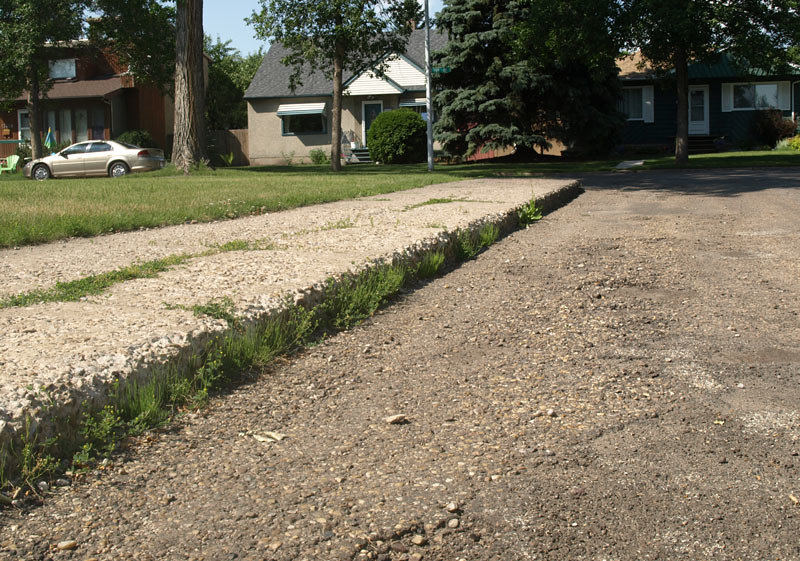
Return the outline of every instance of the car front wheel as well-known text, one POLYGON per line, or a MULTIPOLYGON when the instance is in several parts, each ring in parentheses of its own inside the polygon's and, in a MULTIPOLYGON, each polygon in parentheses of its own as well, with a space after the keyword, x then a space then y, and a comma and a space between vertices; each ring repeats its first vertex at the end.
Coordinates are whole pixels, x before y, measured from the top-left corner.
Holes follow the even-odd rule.
POLYGON ((109 171, 109 177, 118 177, 126 175, 129 173, 129 168, 125 163, 121 162, 115 162, 110 166, 109 171))
POLYGON ((35 167, 32 172, 32 177, 37 180, 45 180, 50 178, 51 176, 49 169, 46 165, 40 164, 35 167))

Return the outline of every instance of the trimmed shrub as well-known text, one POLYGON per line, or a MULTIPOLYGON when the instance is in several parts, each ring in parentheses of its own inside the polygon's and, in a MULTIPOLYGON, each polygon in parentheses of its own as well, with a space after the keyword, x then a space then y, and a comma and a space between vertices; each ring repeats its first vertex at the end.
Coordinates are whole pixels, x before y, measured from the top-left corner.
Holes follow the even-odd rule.
POLYGON ((800 151, 800 135, 789 138, 788 145, 792 150, 800 151))
POLYGON ((387 164, 404 163, 416 163, 423 162, 426 157, 426 124, 420 115, 410 109, 400 109, 380 113, 371 125, 367 135, 367 141, 372 159, 378 162, 387 164))
POLYGON ((771 148, 775 147, 779 140, 793 136, 796 131, 796 125, 793 120, 784 118, 783 114, 780 110, 771 109, 767 110, 756 111, 753 122, 753 135, 758 142, 771 148))
POLYGON ((116 140, 119 142, 130 144, 144 148, 159 148, 152 136, 147 130, 129 130, 119 135, 116 140))

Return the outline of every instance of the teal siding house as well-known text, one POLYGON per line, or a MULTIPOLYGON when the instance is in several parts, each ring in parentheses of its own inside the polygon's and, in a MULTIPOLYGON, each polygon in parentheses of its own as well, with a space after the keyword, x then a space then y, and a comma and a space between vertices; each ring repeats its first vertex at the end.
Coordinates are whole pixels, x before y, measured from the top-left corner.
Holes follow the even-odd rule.
MULTIPOLYGON (((751 146, 758 143, 753 136, 753 122, 758 110, 775 109, 780 110, 785 118, 795 120, 800 112, 800 69, 791 69, 788 73, 772 74, 762 70, 738 65, 730 55, 722 54, 713 63, 697 63, 689 66, 689 123, 690 151, 713 151, 723 146, 751 146)), ((623 135, 623 145, 672 148, 675 139, 677 98, 675 82, 672 73, 661 75, 644 65, 642 57, 637 53, 617 61, 623 88, 620 110, 627 116, 627 126, 623 135)))

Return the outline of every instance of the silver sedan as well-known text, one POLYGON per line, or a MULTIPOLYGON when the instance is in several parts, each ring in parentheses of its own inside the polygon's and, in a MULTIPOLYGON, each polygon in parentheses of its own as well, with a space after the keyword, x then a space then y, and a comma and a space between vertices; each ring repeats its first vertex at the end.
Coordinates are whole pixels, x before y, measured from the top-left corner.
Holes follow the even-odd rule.
POLYGON ((23 169, 24 176, 38 180, 44 180, 49 178, 103 176, 118 177, 130 173, 157 170, 165 166, 163 151, 159 149, 141 147, 109 140, 82 142, 71 145, 58 153, 28 162, 23 169))

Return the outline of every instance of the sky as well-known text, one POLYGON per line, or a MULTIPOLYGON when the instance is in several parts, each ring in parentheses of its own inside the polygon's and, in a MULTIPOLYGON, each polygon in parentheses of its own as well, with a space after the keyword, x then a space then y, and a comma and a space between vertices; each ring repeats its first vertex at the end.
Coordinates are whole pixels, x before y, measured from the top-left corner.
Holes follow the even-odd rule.
MULTIPOLYGON (((255 38, 254 30, 244 22, 244 18, 248 16, 255 10, 259 9, 260 5, 256 0, 205 0, 203 8, 203 20, 204 32, 216 40, 217 36, 224 42, 231 39, 231 46, 237 49, 244 55, 257 51, 262 46, 266 52, 268 45, 255 38)), ((442 0, 429 0, 429 9, 431 17, 442 8, 442 0)))

